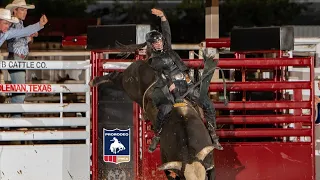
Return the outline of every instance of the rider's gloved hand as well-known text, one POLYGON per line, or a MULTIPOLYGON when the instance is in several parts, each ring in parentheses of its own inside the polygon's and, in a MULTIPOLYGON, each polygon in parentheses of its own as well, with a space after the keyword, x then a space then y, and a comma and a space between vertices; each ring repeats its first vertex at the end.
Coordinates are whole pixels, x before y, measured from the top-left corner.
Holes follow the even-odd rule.
POLYGON ((176 98, 175 101, 175 103, 183 103, 185 101, 181 98, 176 98))

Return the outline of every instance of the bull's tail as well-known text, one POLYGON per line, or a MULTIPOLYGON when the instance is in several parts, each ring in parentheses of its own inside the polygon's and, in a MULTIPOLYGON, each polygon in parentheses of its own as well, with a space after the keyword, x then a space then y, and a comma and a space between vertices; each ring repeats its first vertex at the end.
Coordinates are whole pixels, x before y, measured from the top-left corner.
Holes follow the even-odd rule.
POLYGON ((119 89, 123 90, 122 81, 123 73, 121 72, 112 72, 108 74, 103 76, 96 77, 89 82, 89 86, 92 87, 99 86, 100 84, 109 83, 113 84, 114 85, 119 89))

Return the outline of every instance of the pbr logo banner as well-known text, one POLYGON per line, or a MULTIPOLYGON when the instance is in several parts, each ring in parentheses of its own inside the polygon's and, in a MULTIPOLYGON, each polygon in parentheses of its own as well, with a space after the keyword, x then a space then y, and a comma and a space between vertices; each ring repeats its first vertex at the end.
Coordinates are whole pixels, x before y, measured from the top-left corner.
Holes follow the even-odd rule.
POLYGON ((115 129, 111 130, 103 129, 103 156, 104 162, 107 162, 117 164, 128 162, 130 162, 130 150, 131 152, 130 143, 131 140, 130 135, 130 128, 125 130, 115 129))

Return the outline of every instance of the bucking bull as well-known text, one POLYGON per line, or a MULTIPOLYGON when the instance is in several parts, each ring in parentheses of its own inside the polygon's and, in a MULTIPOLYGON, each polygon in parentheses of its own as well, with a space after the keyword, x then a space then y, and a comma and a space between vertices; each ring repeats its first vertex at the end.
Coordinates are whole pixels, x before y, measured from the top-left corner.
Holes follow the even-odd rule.
MULTIPOLYGON (((199 112, 196 110, 195 105, 186 99, 184 100, 188 105, 173 108, 168 118, 162 127, 160 146, 162 165, 157 169, 164 170, 169 180, 177 179, 172 174, 179 177, 179 179, 194 180, 203 180, 207 179, 211 180, 215 179, 215 170, 214 165, 212 140, 203 122, 199 112)), ((130 98, 132 100, 137 103, 145 110, 145 114, 154 125, 156 118, 157 110, 153 104, 150 96, 153 90, 152 86, 156 80, 155 72, 146 61, 139 60, 134 62, 123 72, 114 72, 104 76, 97 77, 90 82, 89 86, 96 86, 102 83, 112 83, 115 87, 124 91, 130 98)))

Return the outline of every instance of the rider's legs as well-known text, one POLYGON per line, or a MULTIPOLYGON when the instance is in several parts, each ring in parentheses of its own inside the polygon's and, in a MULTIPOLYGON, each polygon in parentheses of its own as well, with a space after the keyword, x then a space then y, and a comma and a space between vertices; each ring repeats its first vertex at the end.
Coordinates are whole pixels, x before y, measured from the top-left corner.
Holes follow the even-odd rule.
POLYGON ((189 98, 197 103, 203 110, 205 119, 207 123, 207 128, 212 139, 214 144, 215 148, 219 150, 223 150, 223 148, 219 142, 219 138, 216 133, 216 119, 215 117, 216 113, 213 104, 208 96, 202 97, 200 100, 199 96, 200 96, 199 92, 199 88, 196 88, 188 94, 189 98))
POLYGON ((170 101, 166 98, 164 94, 160 88, 155 88, 153 94, 152 93, 152 98, 153 102, 158 109, 158 113, 157 116, 156 121, 153 128, 155 133, 155 134, 149 147, 149 152, 153 152, 156 148, 156 147, 160 140, 160 135, 162 127, 163 124, 166 118, 171 111, 172 109, 172 105, 170 101))

